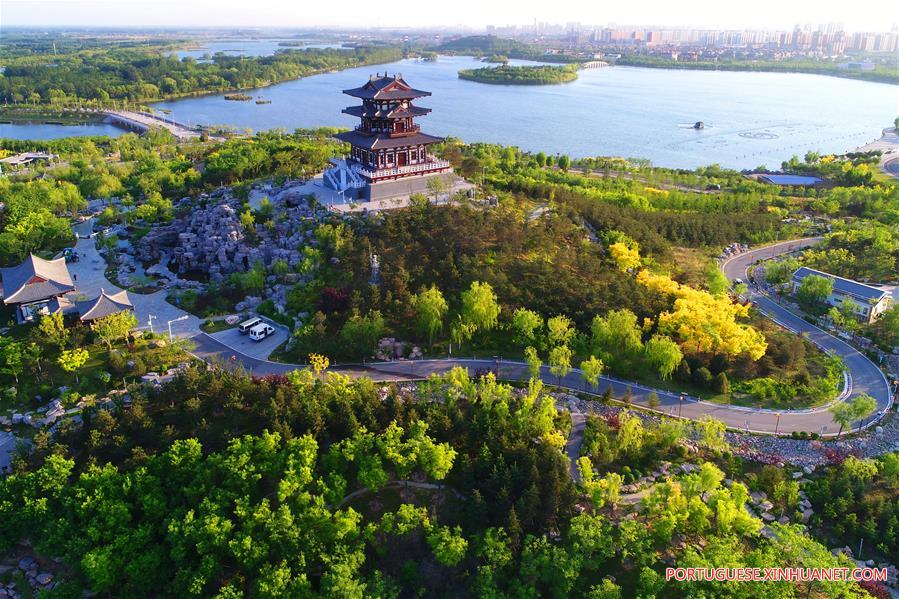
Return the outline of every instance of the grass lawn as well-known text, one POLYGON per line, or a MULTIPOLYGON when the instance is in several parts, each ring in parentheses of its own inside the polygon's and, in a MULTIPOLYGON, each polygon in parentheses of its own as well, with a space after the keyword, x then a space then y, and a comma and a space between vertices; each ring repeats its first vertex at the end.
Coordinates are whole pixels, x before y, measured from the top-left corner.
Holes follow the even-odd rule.
POLYGON ((228 324, 223 318, 218 320, 207 320, 202 323, 200 328, 203 332, 211 334, 234 328, 238 325, 228 324))

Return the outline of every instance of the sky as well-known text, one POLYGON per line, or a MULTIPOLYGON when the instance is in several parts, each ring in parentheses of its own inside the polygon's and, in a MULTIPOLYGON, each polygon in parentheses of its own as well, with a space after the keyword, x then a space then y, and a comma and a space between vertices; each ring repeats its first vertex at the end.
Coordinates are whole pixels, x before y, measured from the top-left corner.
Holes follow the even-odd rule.
POLYGON ((462 26, 481 28, 487 25, 525 25, 540 21, 559 24, 579 22, 585 25, 629 25, 740 29, 792 29, 795 24, 843 23, 847 31, 886 31, 899 21, 899 4, 894 0, 867 0, 860 6, 840 0, 643 0, 628 2, 604 2, 600 0, 570 0, 561 3, 544 0, 419 0, 380 2, 369 0, 339 0, 332 2, 316 0, 131 0, 1 0, 0 5, 0 31, 5 27, 232 27, 401 27, 462 26))

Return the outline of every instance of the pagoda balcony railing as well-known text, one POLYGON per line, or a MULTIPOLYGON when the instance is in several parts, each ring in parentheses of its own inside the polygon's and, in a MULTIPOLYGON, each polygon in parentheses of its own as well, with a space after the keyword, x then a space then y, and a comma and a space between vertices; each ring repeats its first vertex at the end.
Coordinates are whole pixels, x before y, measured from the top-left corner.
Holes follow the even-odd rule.
POLYGON ((389 168, 382 168, 374 170, 358 165, 354 165, 354 169, 368 179, 398 176, 448 168, 451 166, 449 162, 444 160, 435 159, 427 162, 399 167, 389 168))
POLYGON ((357 125, 354 130, 357 132, 365 134, 387 134, 393 136, 400 136, 417 133, 421 131, 420 125, 415 125, 402 131, 391 131, 368 129, 361 125, 357 125))

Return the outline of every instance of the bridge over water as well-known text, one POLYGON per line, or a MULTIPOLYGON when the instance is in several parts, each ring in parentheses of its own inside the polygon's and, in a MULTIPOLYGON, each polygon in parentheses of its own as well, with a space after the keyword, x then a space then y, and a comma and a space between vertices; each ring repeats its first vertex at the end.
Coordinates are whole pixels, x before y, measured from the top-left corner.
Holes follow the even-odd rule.
POLYGON ((144 112, 116 110, 104 111, 110 123, 142 133, 153 127, 160 127, 167 130, 180 140, 197 139, 203 134, 201 129, 180 123, 174 120, 144 112))

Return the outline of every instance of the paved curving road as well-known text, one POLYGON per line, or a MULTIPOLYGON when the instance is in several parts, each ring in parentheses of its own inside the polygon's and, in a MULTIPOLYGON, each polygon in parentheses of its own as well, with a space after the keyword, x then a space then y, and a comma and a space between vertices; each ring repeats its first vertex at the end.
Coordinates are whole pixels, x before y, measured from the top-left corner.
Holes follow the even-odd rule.
MULTIPOLYGON (((807 410, 778 412, 701 401, 675 393, 658 390, 611 377, 602 377, 596 388, 586 389, 580 369, 573 369, 562 379, 552 375, 548 367, 543 367, 540 378, 546 383, 597 395, 610 388, 615 396, 621 396, 630 388, 633 404, 648 408, 650 395, 655 392, 660 402, 656 410, 669 415, 693 419, 710 416, 723 421, 731 428, 764 433, 816 432, 825 436, 835 436, 839 430, 826 407, 807 410)), ((758 292, 752 292, 752 298, 760 310, 780 324, 794 331, 805 333, 811 341, 843 357, 850 375, 852 388, 851 396, 863 392, 871 394, 878 401, 878 415, 890 406, 890 396, 887 381, 878 368, 851 346, 808 323, 795 314, 758 292)), ((366 376, 378 381, 412 380, 447 372, 456 366, 473 370, 494 370, 500 379, 526 381, 529 377, 528 365, 518 362, 478 359, 449 358, 443 359, 368 363, 364 366, 336 366, 330 370, 353 377, 366 376)), ((282 374, 303 366, 271 362, 242 354, 201 332, 190 339, 196 344, 195 354, 206 361, 217 360, 227 366, 241 367, 255 375, 282 374)), ((822 238, 809 238, 781 243, 747 252, 731 259, 722 266, 728 279, 747 278, 746 269, 755 262, 819 243, 822 238)))
MULTIPOLYGON (((880 369, 865 356, 849 344, 808 322, 795 313, 774 301, 771 297, 755 288, 751 288, 748 294, 760 312, 786 328, 795 332, 801 333, 818 346, 841 357, 845 363, 851 382, 850 398, 866 392, 877 400, 877 415, 887 410, 891 404, 891 396, 888 382, 880 369)), ((739 279, 748 280, 747 269, 756 262, 820 243, 822 238, 815 237, 784 242, 753 250, 732 258, 722 265, 722 269, 729 280, 739 279)), ((831 431, 835 425, 825 407, 817 410, 799 413, 784 413, 781 424, 788 420, 795 425, 803 424, 797 430, 819 431, 822 426, 831 431)))

